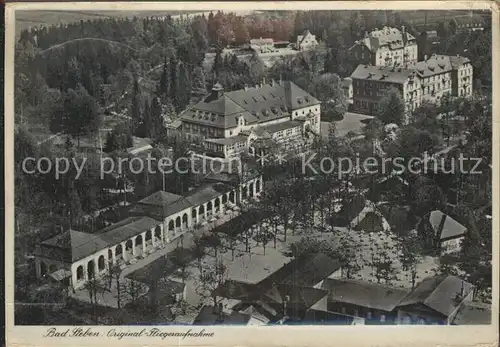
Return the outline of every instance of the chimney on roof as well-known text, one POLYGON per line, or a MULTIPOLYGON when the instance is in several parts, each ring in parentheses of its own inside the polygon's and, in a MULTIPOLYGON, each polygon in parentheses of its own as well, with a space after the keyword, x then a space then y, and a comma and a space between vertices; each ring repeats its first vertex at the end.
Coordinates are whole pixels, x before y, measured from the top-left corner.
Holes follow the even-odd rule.
POLYGON ((462 279, 461 283, 461 287, 460 296, 463 297, 464 295, 464 282, 462 279))
POLYGON ((403 24, 401 27, 401 31, 404 35, 405 31, 405 27, 403 24))
POLYGON ((365 38, 369 36, 368 33, 368 31, 365 31, 365 38))
POLYGON ((426 62, 428 59, 428 55, 426 55, 428 54, 424 55, 424 61, 426 62))
POLYGON ((264 76, 262 80, 262 85, 265 85, 266 84, 266 80, 264 76))

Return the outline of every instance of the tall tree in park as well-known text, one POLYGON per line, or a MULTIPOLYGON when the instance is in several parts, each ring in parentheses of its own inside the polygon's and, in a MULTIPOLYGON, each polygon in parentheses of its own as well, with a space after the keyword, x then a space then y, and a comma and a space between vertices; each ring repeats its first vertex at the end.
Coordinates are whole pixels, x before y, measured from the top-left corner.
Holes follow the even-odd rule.
POLYGON ((424 102, 417 109, 413 111, 413 125, 417 128, 421 130, 429 131, 431 133, 435 133, 439 132, 442 128, 439 123, 438 118, 439 109, 436 105, 428 102, 424 102))
POLYGON ((89 95, 83 86, 79 85, 79 87, 75 90, 70 89, 66 95, 63 107, 63 116, 62 120, 67 133, 77 138, 78 147, 80 145, 80 138, 85 135, 97 132, 101 123, 101 119, 97 102, 93 97, 89 95))
POLYGON ((371 141, 371 140, 380 139, 382 136, 384 132, 383 125, 381 121, 377 118, 374 118, 365 125, 363 129, 363 134, 365 135, 365 139, 371 141))
POLYGON ((325 119, 340 119, 347 111, 347 100, 341 85, 341 80, 338 75, 331 73, 326 73, 315 79, 310 87, 311 94, 321 101, 323 106, 323 115, 325 119))
POLYGON ((249 32, 243 17, 237 17, 237 18, 234 24, 234 35, 235 43, 238 44, 244 44, 249 42, 250 38, 249 32))
POLYGON ((181 63, 179 67, 178 85, 177 94, 177 99, 178 103, 176 108, 178 112, 182 111, 185 107, 189 105, 191 95, 192 85, 190 73, 188 66, 184 63, 181 63))
POLYGON ((197 48, 199 52, 205 52, 208 47, 208 30, 207 21, 204 16, 199 16, 192 22, 191 27, 195 43, 197 48))
POLYGON ((412 233, 399 238, 401 242, 401 246, 400 261, 402 265, 404 271, 410 271, 412 289, 415 287, 417 274, 417 266, 421 263, 422 259, 422 242, 418 239, 417 235, 412 233))
POLYGON ((254 85, 262 82, 262 80, 265 75, 265 66, 262 60, 256 52, 254 51, 252 55, 248 61, 247 65, 248 78, 249 84, 254 85))
POLYGON ((149 130, 149 137, 153 139, 158 138, 158 137, 163 126, 162 110, 162 106, 160 101, 159 98, 153 98, 153 100, 151 106, 151 129, 147 129, 149 130))
POLYGON ((418 57, 418 61, 423 61, 426 55, 430 56, 431 52, 431 48, 429 44, 427 32, 423 30, 421 34, 417 36, 418 57))
POLYGON ((217 259, 215 264, 207 264, 203 266, 199 276, 196 282, 196 286, 195 290, 198 295, 205 299, 212 299, 214 306, 217 306, 219 303, 218 297, 213 294, 215 290, 227 280, 228 276, 228 268, 221 262, 223 261, 217 259))
POLYGON ((261 202, 263 211, 271 211, 276 214, 279 218, 280 222, 283 226, 284 230, 284 240, 286 241, 287 236, 287 232, 290 226, 290 222, 294 214, 293 207, 296 205, 291 196, 291 188, 290 183, 284 183, 284 184, 277 186, 276 185, 271 187, 264 192, 262 201, 261 202))
POLYGON ((205 95, 206 93, 206 82, 204 69, 201 67, 197 66, 193 71, 192 84, 192 91, 194 95, 205 95))
POLYGON ((158 89, 160 96, 164 99, 165 99, 169 96, 169 92, 168 67, 167 61, 165 60, 160 78, 158 89))
POLYGON ((104 152, 109 153, 113 152, 117 150, 124 150, 128 148, 133 146, 133 140, 132 133, 129 126, 123 123, 121 123, 115 127, 112 131, 107 134, 107 136, 104 148, 104 152))
POLYGON ((178 62, 177 60, 173 55, 170 60, 170 82, 169 97, 172 101, 175 107, 176 106, 177 108, 178 102, 179 83, 178 76, 178 62))
POLYGON ((223 67, 222 51, 223 50, 218 47, 216 49, 213 66, 212 71, 215 76, 216 79, 218 79, 220 75, 220 73, 223 67))
POLYGON ((137 137, 149 137, 151 131, 153 127, 152 125, 151 110, 151 106, 150 102, 147 98, 144 102, 144 108, 140 122, 140 124, 138 128, 135 133, 137 137))
POLYGON ((132 101, 131 99, 130 115, 134 129, 138 128, 142 120, 142 113, 141 96, 139 83, 137 79, 135 79, 133 84, 132 101))
POLYGON ((350 30, 351 38, 354 39, 363 35, 366 29, 366 26, 365 19, 361 11, 353 11, 349 19, 350 23, 350 30))
POLYGON ((434 181, 430 179, 424 177, 420 177, 413 183, 411 191, 412 205, 414 213, 418 216, 422 216, 431 211, 437 209, 443 209, 446 202, 446 197, 440 187, 436 185, 434 181))
POLYGON ((405 107, 403 99, 400 92, 395 88, 390 88, 387 92, 381 99, 377 105, 375 109, 375 115, 385 124, 393 123, 399 125, 404 124, 405 114, 405 107))

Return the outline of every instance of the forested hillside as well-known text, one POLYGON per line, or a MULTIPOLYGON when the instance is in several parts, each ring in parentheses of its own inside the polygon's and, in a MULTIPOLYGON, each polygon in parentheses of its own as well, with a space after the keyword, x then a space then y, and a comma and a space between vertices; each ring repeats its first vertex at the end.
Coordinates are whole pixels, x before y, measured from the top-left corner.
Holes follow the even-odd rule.
MULTIPOLYGON (((55 180, 49 176, 23 175, 19 163, 28 155, 54 157, 60 154, 75 158, 82 141, 96 138, 99 129, 113 129, 118 121, 123 123, 115 132, 114 143, 130 144, 130 135, 152 138, 156 143, 163 143, 162 119, 172 119, 219 80, 227 91, 240 88, 247 84, 256 84, 267 78, 290 80, 330 105, 322 108, 325 117, 334 117, 345 112, 346 107, 340 87, 340 78, 349 76, 353 69, 346 56, 347 49, 367 31, 384 26, 404 26, 415 35, 420 35, 405 19, 405 12, 385 11, 271 11, 243 16, 218 12, 187 18, 162 17, 104 18, 23 30, 20 34, 16 49, 15 87, 16 153, 16 210, 19 228, 43 224, 68 224, 93 211, 109 206, 110 202, 102 190, 117 183, 99 180, 97 165, 87 165, 82 177, 74 181, 70 173, 65 180, 55 180), (266 37, 293 42, 306 28, 319 38, 322 50, 303 53, 280 61, 270 68, 265 67, 257 53, 244 61, 222 54, 223 47, 244 45, 252 38, 266 37), (214 65, 206 69, 201 65, 207 51, 216 51, 214 65), (51 138, 58 133, 66 145, 55 149, 44 139, 51 138)), ((475 68, 475 75, 482 85, 491 85, 491 33, 486 30, 469 34, 446 33, 440 40, 439 53, 462 54, 470 57, 475 68)), ((144 194, 161 186, 161 178, 137 177, 144 194)), ((420 48, 425 49, 426 41, 421 41, 420 48)))

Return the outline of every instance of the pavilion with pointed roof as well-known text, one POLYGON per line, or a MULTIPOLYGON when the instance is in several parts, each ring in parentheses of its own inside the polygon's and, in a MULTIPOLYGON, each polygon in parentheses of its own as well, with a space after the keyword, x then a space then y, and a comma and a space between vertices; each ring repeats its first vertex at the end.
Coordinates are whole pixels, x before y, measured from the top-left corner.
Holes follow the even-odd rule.
POLYGON ((218 180, 213 180, 180 195, 164 191, 158 191, 136 202, 128 212, 130 217, 108 226, 94 233, 83 232, 70 229, 41 242, 34 252, 37 277, 49 276, 76 290, 83 287, 90 279, 101 277, 109 273, 110 269, 116 266, 123 270, 164 247, 187 233, 214 222, 224 216, 233 218, 231 211, 238 209, 237 205, 249 199, 257 198, 263 189, 262 175, 253 175, 234 182, 225 182, 218 180))

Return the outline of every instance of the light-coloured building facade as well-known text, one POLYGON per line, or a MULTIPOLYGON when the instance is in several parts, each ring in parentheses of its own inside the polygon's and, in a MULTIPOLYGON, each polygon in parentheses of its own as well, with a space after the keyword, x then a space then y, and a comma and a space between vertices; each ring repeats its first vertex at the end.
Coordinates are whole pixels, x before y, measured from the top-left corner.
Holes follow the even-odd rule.
POLYGON ((315 35, 311 34, 310 30, 305 30, 303 34, 297 36, 296 45, 296 49, 300 51, 312 49, 318 46, 318 42, 315 35))
POLYGON ((439 55, 434 55, 430 57, 426 56, 425 55, 424 60, 416 63, 408 64, 406 67, 415 71, 421 82, 422 92, 422 101, 434 103, 439 103, 442 97, 446 95, 452 95, 452 75, 453 71, 451 61, 449 56, 439 55))
POLYGON ((471 96, 473 92, 473 68, 471 63, 469 59, 465 57, 457 56, 450 56, 450 59, 453 70, 451 75, 452 79, 452 96, 464 97, 471 96))
POLYGON ((347 77, 343 79, 342 80, 341 84, 345 96, 349 105, 352 105, 353 103, 353 96, 354 92, 353 91, 353 87, 352 78, 348 77, 347 77))
POLYGON ((320 133, 320 120, 321 106, 318 100, 291 82, 287 81, 281 82, 272 81, 268 83, 263 83, 256 86, 229 92, 225 92, 220 84, 215 85, 211 94, 198 103, 181 113, 182 127, 182 132, 186 139, 202 142, 208 154, 228 158, 245 153, 254 153, 253 145, 263 140, 271 140, 292 147, 295 140, 297 146, 312 142, 312 138, 320 133))
POLYGON ((110 267, 119 266, 122 270, 173 242, 185 234, 214 221, 232 208, 250 199, 257 198, 263 190, 263 181, 261 176, 255 176, 235 186, 218 183, 206 185, 192 191, 186 197, 162 191, 157 192, 138 202, 130 211, 130 217, 93 234, 72 230, 64 232, 40 243, 35 252, 35 264, 37 277, 53 275, 74 290, 81 289, 91 278, 99 278, 109 274, 110 267))
POLYGON ((469 15, 457 16, 450 20, 449 24, 450 30, 451 28, 452 33, 469 32, 473 31, 484 30, 485 25, 485 21, 481 16, 476 14, 470 13, 469 15))
POLYGON ((250 42, 250 47, 257 52, 262 53, 270 52, 274 51, 275 47, 274 46, 274 40, 271 38, 261 38, 263 37, 256 39, 251 39, 250 42))
POLYGON ((349 55, 352 60, 359 64, 367 64, 379 66, 388 66, 401 65, 418 60, 418 49, 416 39, 413 35, 409 34, 404 26, 400 29, 389 27, 385 27, 381 29, 376 29, 369 33, 365 32, 365 37, 357 41, 349 50, 349 55))
POLYGON ((353 111, 365 114, 373 114, 376 106, 385 95, 389 89, 394 88, 399 91, 403 99, 405 106, 405 110, 407 114, 421 105, 422 101, 421 94, 422 93, 421 82, 414 71, 400 68, 381 66, 359 65, 351 76, 353 88, 353 111))
POLYGON ((473 68, 468 58, 457 56, 434 55, 419 62, 411 62, 401 66, 387 66, 359 65, 351 76, 353 92, 353 111, 365 114, 373 114, 374 108, 384 95, 387 89, 393 87, 400 91, 404 103, 408 121, 410 119, 411 113, 423 103, 428 102, 439 104, 444 96, 465 97, 472 95, 473 68))

